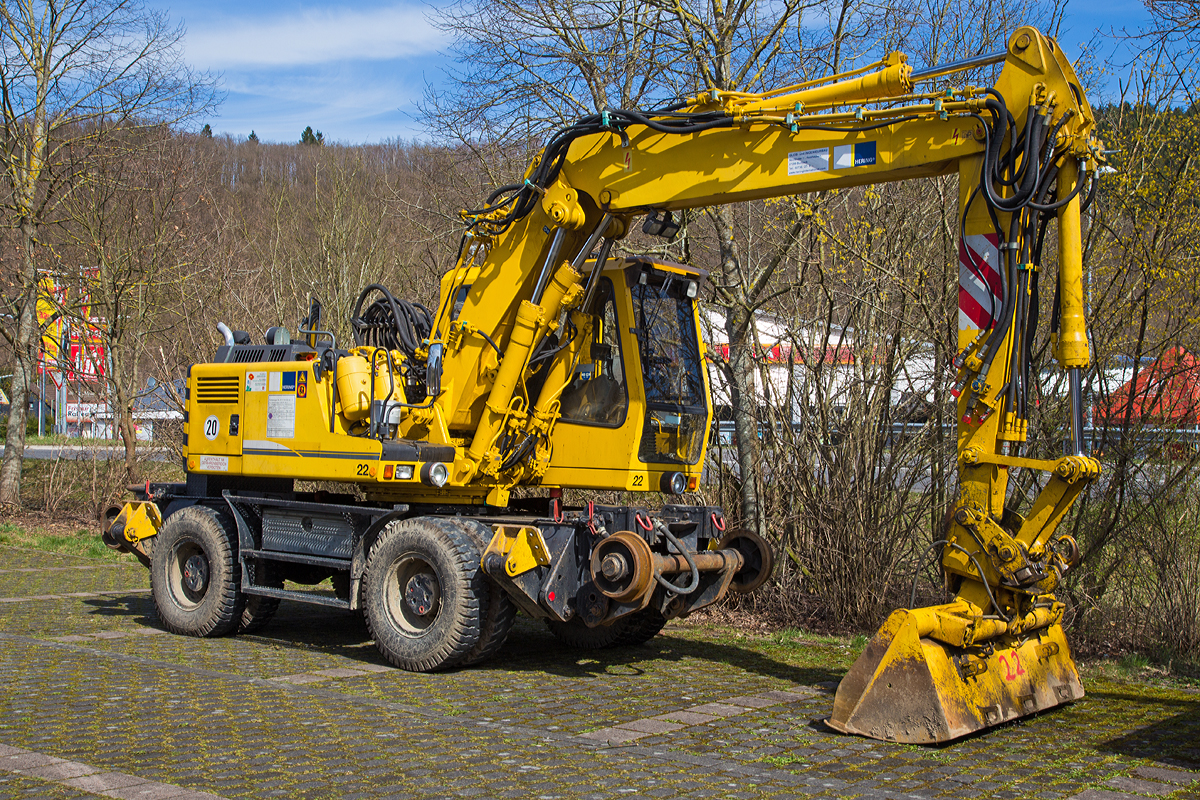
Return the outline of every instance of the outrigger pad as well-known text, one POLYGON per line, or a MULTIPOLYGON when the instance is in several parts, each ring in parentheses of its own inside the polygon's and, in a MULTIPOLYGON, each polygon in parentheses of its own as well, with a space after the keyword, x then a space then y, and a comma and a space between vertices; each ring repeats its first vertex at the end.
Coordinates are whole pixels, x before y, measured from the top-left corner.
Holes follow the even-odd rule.
POLYGON ((994 649, 989 656, 983 647, 957 648, 929 638, 920 638, 914 614, 903 608, 893 612, 840 683, 835 696, 833 715, 826 723, 836 730, 882 740, 916 744, 941 743, 1084 697, 1084 690, 1060 624, 1029 632, 1013 646, 1001 641, 992 642, 994 649))

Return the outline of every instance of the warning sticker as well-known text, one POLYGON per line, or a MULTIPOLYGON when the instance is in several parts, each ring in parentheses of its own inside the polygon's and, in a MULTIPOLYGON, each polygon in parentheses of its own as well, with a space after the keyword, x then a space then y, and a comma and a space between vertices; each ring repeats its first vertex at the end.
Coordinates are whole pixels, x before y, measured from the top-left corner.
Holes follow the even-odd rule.
POLYGON ((788 175, 792 176, 821 171, 828 171, 830 167, 828 147, 788 153, 788 175))
POLYGON ((263 372, 247 372, 246 377, 245 392, 262 392, 267 390, 267 373, 263 372))
POLYGON ((228 457, 224 456, 206 455, 199 456, 199 469, 207 471, 215 471, 228 472, 228 457))
POLYGON ((281 391, 282 373, 280 372, 270 372, 269 374, 268 391, 275 392, 281 391))
POLYGON ((300 398, 305 398, 307 394, 307 371, 301 371, 296 373, 296 395, 300 398))
MULTIPOLYGON (((268 397, 268 412, 266 428, 266 438, 284 438, 289 439, 294 437, 295 423, 296 399, 294 394, 281 394, 268 397)), ((281 373, 272 373, 273 377, 281 373)))

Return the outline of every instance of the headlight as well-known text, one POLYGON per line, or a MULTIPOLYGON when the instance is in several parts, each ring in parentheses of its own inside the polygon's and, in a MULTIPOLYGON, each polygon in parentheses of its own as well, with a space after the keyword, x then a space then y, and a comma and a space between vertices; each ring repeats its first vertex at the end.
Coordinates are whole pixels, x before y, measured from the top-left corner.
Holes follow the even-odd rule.
POLYGON ((660 481, 660 490, 665 493, 678 495, 685 492, 687 485, 687 480, 685 475, 681 472, 669 472, 662 475, 660 481))
POLYGON ((430 462, 423 465, 421 469, 421 479, 423 483, 439 488, 443 487, 447 482, 449 478, 449 470, 446 464, 441 462, 430 462))

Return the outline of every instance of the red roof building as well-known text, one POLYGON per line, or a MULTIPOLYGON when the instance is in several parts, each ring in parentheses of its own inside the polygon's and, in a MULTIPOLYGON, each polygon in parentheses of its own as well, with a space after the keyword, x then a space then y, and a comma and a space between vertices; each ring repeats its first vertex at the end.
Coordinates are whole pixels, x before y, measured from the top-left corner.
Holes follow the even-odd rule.
POLYGON ((1121 425, 1128 411, 1131 423, 1171 427, 1200 426, 1200 361, 1183 347, 1174 347, 1167 351, 1151 365, 1137 372, 1132 379, 1113 392, 1106 402, 1098 402, 1095 407, 1095 424, 1121 425))

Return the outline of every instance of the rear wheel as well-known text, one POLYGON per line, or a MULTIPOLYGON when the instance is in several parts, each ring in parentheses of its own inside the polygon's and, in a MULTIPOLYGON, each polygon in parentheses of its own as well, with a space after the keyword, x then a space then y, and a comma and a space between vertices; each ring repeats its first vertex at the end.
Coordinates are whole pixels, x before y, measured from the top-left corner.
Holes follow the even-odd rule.
MULTIPOLYGON (((245 605, 238 626, 238 633, 252 633, 266 626, 274 616, 281 602, 279 598, 256 595, 247 595, 245 605)), ((259 562, 251 567, 248 563, 247 568, 254 568, 253 584, 273 588, 283 588, 283 578, 279 576, 278 571, 270 562, 259 562)))
MULTIPOLYGON (((487 585, 487 612, 482 621, 479 643, 463 658, 462 665, 467 666, 483 662, 493 656, 503 645, 514 624, 517 613, 517 608, 505 591, 485 574, 483 579, 487 585)), ((478 552, 477 564, 489 542, 490 529, 481 523, 465 519, 449 520, 464 531, 472 540, 478 552)))
POLYGON ((239 592, 239 572, 232 540, 232 525, 225 515, 209 507, 197 505, 175 512, 164 523, 153 544, 151 556, 151 590, 158 616, 167 629, 176 633, 200 637, 218 636, 235 631, 242 614, 246 598, 239 592))
POLYGON ((480 557, 471 537, 452 522, 434 518, 420 518, 390 523, 373 544, 368 558, 364 592, 364 607, 367 624, 381 653, 393 664, 405 670, 425 672, 448 668, 458 664, 479 642, 482 623, 487 613, 488 590, 480 566, 480 557))

